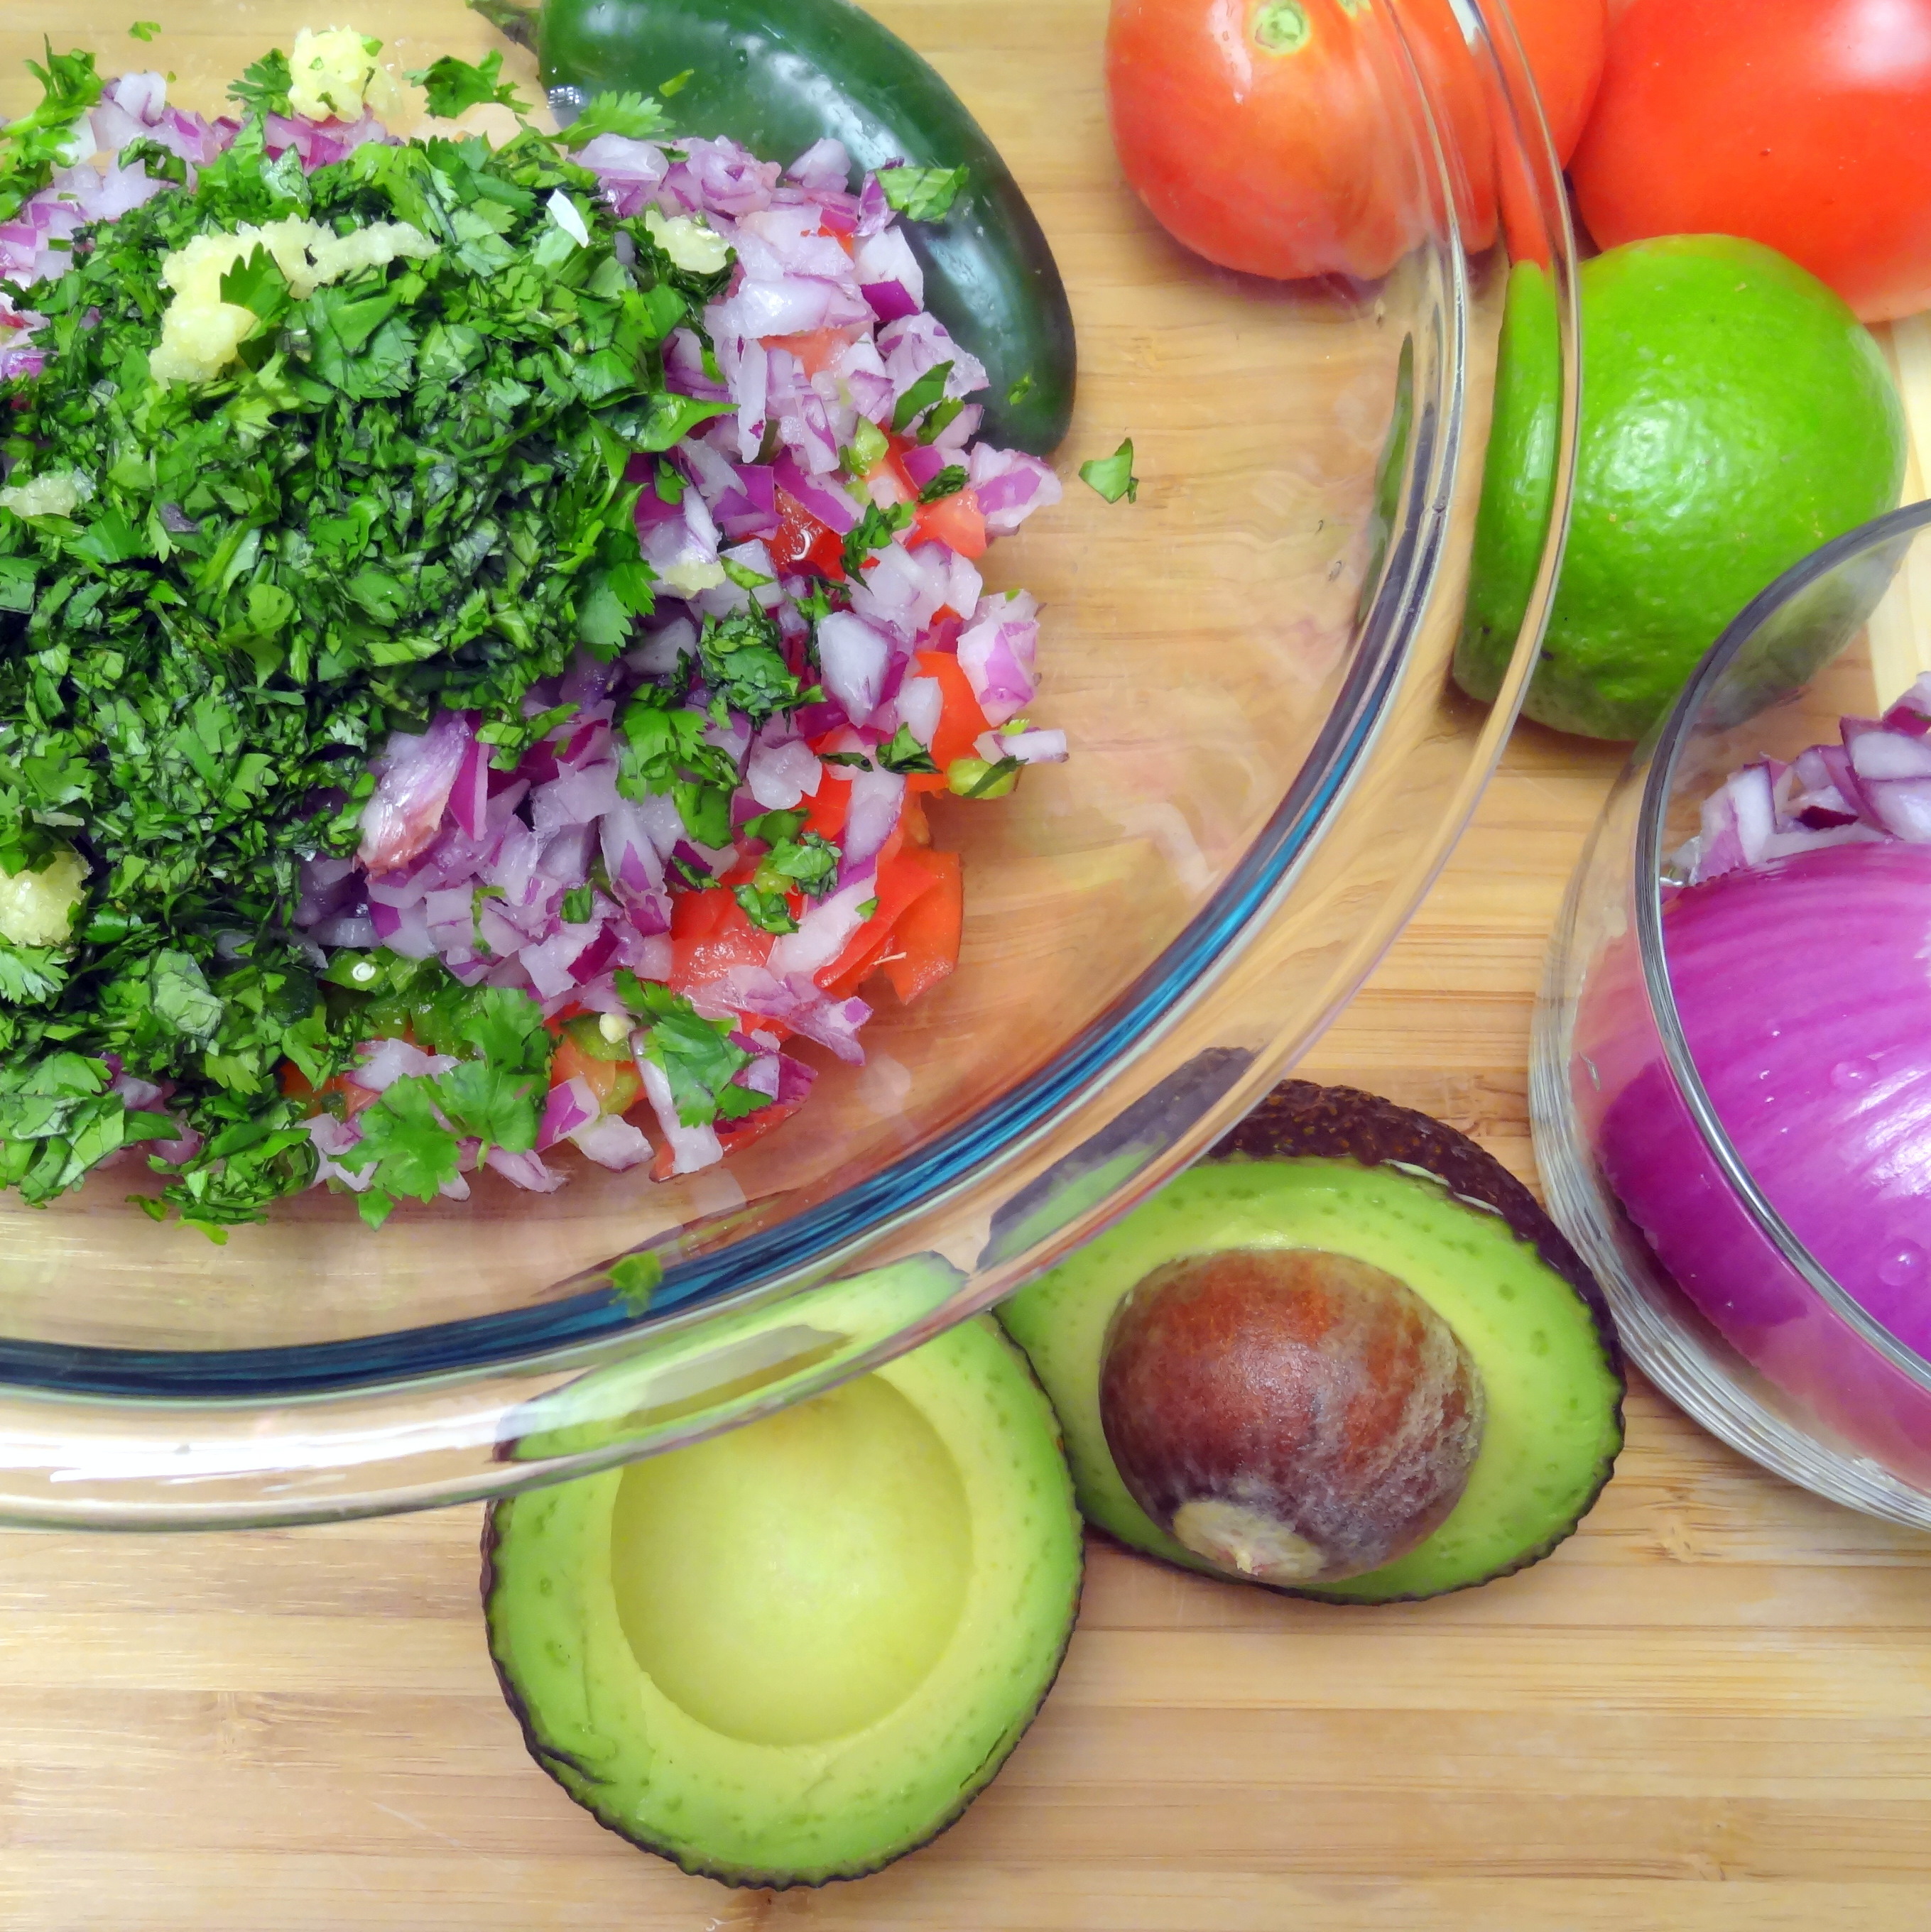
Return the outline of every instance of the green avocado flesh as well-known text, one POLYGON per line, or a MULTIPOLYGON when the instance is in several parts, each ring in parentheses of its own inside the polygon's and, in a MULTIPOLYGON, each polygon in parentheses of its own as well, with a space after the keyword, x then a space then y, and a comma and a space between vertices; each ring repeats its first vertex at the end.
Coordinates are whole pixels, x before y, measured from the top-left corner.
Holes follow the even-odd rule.
POLYGON ((863 1875, 926 1841, 957 1816, 1002 1765, 1053 1682, 1077 1609, 1082 1558, 1080 1525, 1052 1412, 1023 1362, 992 1322, 970 1322, 855 1382, 705 1443, 498 1504, 486 1536, 485 1610, 493 1658, 533 1754, 569 1793, 614 1831, 695 1872, 735 1883, 776 1887, 863 1875))
POLYGON ((1151 1270, 1179 1257, 1233 1248, 1314 1248, 1359 1258, 1400 1278, 1435 1309, 1473 1357, 1485 1387, 1485 1415, 1481 1446, 1459 1502, 1437 1531, 1401 1558, 1366 1574, 1293 1592, 1337 1601, 1376 1602, 1428 1596, 1481 1582, 1535 1559, 1572 1531, 1602 1486, 1620 1442, 1621 1382, 1589 1308, 1499 1215, 1459 1199, 1431 1177, 1389 1166, 1308 1157, 1275 1160, 1234 1158, 1201 1163, 1001 1308, 1001 1319, 1026 1352, 1062 1421, 1080 1507, 1091 1521, 1126 1544, 1187 1568, 1218 1574, 1152 1521, 1128 1492, 1108 1450, 1098 1407, 1099 1373, 1109 1322, 1118 1303, 1151 1270))

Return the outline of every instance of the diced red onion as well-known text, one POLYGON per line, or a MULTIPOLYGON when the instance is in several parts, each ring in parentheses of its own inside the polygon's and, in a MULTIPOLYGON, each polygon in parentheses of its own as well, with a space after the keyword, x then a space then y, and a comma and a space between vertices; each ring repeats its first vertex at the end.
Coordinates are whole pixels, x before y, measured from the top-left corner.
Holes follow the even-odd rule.
POLYGON ((399 1038, 364 1042, 358 1048, 359 1060, 353 1076, 355 1084, 379 1094, 401 1078, 420 1076, 433 1078, 453 1070, 458 1063, 454 1057, 428 1053, 399 1038))
POLYGON ((600 1110, 595 1095, 582 1076, 577 1076, 552 1088, 548 1094, 545 1112, 537 1136, 536 1150, 541 1154, 597 1118, 600 1110))
POLYGON ((389 872, 413 857, 434 839, 473 736, 473 722, 465 712, 440 711, 422 736, 395 733, 374 766, 377 784, 362 813, 360 859, 371 872, 389 872))
POLYGON ((722 1150, 713 1127, 707 1124, 695 1126, 685 1126, 679 1118, 667 1078, 661 1069, 646 1055, 639 1053, 636 1061, 645 1092, 673 1157, 671 1173, 680 1175, 700 1171, 722 1160, 722 1150))
POLYGON ((549 1169, 538 1154, 533 1152, 514 1153, 493 1145, 484 1156, 485 1164, 515 1186, 527 1191, 546 1193, 554 1192, 563 1184, 564 1177, 549 1169))
POLYGON ((587 1159, 611 1171, 625 1171, 651 1159, 651 1144, 641 1130, 620 1115, 603 1115, 573 1130, 568 1138, 587 1159))
POLYGON ((806 909, 795 932, 778 937, 767 961, 770 972, 780 978, 812 975, 836 959, 866 919, 860 908, 875 896, 875 884, 869 874, 840 888, 828 897, 806 909))
POLYGON ((824 686, 827 694, 854 723, 864 721, 879 701, 890 656, 890 646, 884 633, 850 611, 833 611, 821 620, 818 627, 817 638, 824 686))
POLYGON ((760 742, 753 744, 746 767, 746 783, 758 806, 765 809, 789 809, 796 806, 803 797, 816 795, 824 767, 805 742, 796 740, 776 745, 760 742))

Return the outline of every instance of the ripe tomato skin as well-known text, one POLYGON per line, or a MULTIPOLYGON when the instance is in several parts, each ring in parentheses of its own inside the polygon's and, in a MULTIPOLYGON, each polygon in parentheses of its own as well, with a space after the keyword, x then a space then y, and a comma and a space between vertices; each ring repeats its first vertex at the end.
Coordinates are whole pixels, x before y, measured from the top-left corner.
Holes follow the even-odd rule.
POLYGON ((1722 232, 1752 238, 1781 250, 1836 290, 1866 322, 1888 320, 1931 305, 1931 0, 1632 0, 1612 26, 1602 88, 1571 169, 1580 208, 1593 237, 1603 247, 1671 232, 1722 232))
POLYGON ((1566 166, 1578 145, 1599 90, 1605 62, 1608 29, 1606 0, 1506 0, 1523 51, 1531 69, 1557 158, 1566 166))
MULTIPOLYGON (((1372 0, 1113 0, 1107 39, 1107 80, 1113 137, 1128 180, 1157 219, 1179 242, 1219 265, 1284 280, 1337 273, 1371 280, 1387 272, 1426 231, 1428 200, 1418 160, 1426 138, 1419 125, 1411 141, 1395 133, 1408 95, 1398 46, 1372 0)), ((1482 86, 1447 0, 1401 0, 1401 17, 1433 99, 1448 104, 1449 133, 1467 175, 1457 202, 1471 248, 1486 247, 1494 230, 1492 149, 1482 86)))
MULTIPOLYGON (((1530 67, 1557 161, 1566 165, 1579 141, 1599 87, 1608 33, 1607 0, 1506 0, 1522 51, 1530 67)), ((1529 172, 1512 130, 1512 120, 1499 80, 1491 70, 1486 75, 1495 135, 1498 198, 1510 257, 1550 266, 1545 223, 1529 172)))

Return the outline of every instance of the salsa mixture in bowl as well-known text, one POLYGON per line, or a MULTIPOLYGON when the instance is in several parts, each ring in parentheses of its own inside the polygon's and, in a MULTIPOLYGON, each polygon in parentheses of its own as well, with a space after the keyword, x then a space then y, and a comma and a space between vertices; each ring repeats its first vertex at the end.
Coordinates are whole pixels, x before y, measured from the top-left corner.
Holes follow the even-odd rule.
MULTIPOLYGON (((146 1204, 217 1232, 309 1186, 353 1191, 373 1226, 404 1198, 464 1197, 478 1168, 539 1192, 563 1184, 557 1150, 662 1178, 708 1167, 803 1106, 815 1070, 785 1048, 801 1039, 857 1063, 870 977, 911 1000, 952 970, 961 929, 959 861, 932 843, 923 796, 1001 797, 1027 766, 1066 757, 1065 733, 1033 724, 1038 607, 1023 592, 988 592, 977 562, 1061 490, 1044 462, 978 439, 986 370, 929 313, 904 222, 943 216, 965 174, 886 166, 848 189, 849 157, 830 140, 781 164, 724 140, 666 135, 664 104, 637 94, 596 96, 562 134, 392 135, 379 112, 401 105, 372 38, 305 30, 233 84, 233 114, 211 121, 172 106, 158 72, 102 80, 89 54, 48 55, 43 102, 1 152, 7 481, 1 490, 0 1178, 38 1202, 131 1151, 160 1179, 146 1204)), ((446 57, 417 74, 432 116, 522 102, 496 57, 475 65, 446 57)))

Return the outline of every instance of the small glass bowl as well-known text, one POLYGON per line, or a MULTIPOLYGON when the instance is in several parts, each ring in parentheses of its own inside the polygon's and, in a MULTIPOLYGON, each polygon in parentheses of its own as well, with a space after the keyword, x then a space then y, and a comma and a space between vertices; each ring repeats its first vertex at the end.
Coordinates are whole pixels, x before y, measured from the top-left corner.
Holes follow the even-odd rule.
MULTIPOLYGON (((104 1175, 48 1211, 0 1201, 0 1520, 80 1525, 170 1526, 291 1521, 445 1503, 581 1472, 695 1437, 817 1392, 987 1306, 1134 1204, 1248 1108, 1335 1012, 1409 914, 1467 818, 1505 742, 1534 650, 1568 505, 1572 430, 1562 439, 1542 568, 1498 702, 1485 709, 1452 688, 1508 262, 1503 245, 1457 225, 1452 166, 1392 9, 1360 16, 1380 45, 1381 162, 1404 158, 1422 197, 1422 240, 1381 281, 1280 286, 1215 271, 1170 242, 1124 186, 1107 134, 1102 74, 1104 8, 896 3, 878 10, 961 92, 1031 196, 1068 283, 1080 340, 1080 404, 1059 463, 1067 499, 988 554, 988 586, 1028 586, 1044 607, 1038 723, 1068 730, 1074 754, 996 806, 938 801, 937 841, 965 853, 968 910, 958 973, 909 1009, 881 1000, 863 1070, 826 1064, 807 1111, 724 1167, 665 1184, 579 1167, 555 1196, 518 1195, 482 1175, 468 1204, 404 1208, 373 1235, 344 1200, 311 1193, 216 1249, 194 1232, 155 1226, 123 1198, 141 1176, 104 1175), (1107 505, 1075 474, 1133 434, 1140 500, 1107 505), (611 1264, 647 1250, 666 1271, 646 1315, 612 1291, 611 1264)), ((317 16, 309 0, 160 1, 152 46, 129 40, 126 5, 14 0, 0 21, 0 115, 20 112, 43 39, 95 49, 103 70, 170 69, 179 104, 216 112, 227 80, 317 16)), ((1565 424, 1574 422, 1573 257, 1558 173, 1506 12, 1483 0, 1467 29, 1490 96, 1518 248, 1549 265, 1564 333, 1565 424)), ((398 71, 504 46, 461 0, 418 0, 364 17, 398 71)), ((539 86, 530 57, 509 49, 505 71, 529 93, 539 86)))
MULTIPOLYGON (((1836 740, 1840 716, 1876 716, 1918 673, 1931 626, 1931 502, 1919 502, 1878 519, 1824 547, 1777 580, 1740 614, 1702 664, 1667 721, 1638 748, 1610 798, 1572 884, 1551 952, 1536 1029, 1530 1091, 1535 1143, 1553 1214, 1602 1280, 1630 1356, 1658 1387, 1719 1437, 1773 1472, 1845 1505, 1905 1524, 1931 1528, 1931 1364, 1891 1334, 1812 1256, 1773 1208, 1724 1130, 1690 1052, 1665 966, 1664 904, 1677 874, 1671 856, 1696 830, 1701 805, 1740 765, 1836 740), (1641 1109, 1653 1156, 1682 1161, 1707 1214, 1679 1285, 1619 1202, 1605 1172, 1617 1108, 1641 1109), (1794 691, 1794 681, 1833 650, 1821 671, 1794 691)), ((1829 944, 1814 933, 1791 943, 1829 944)))

